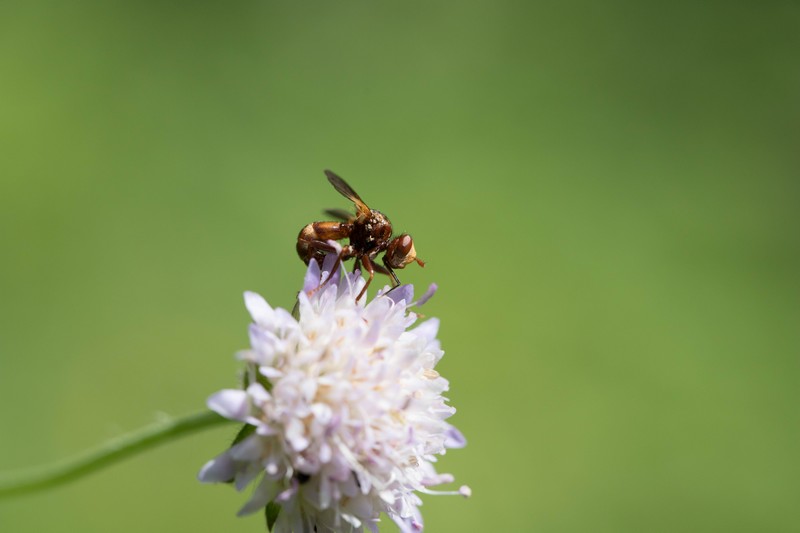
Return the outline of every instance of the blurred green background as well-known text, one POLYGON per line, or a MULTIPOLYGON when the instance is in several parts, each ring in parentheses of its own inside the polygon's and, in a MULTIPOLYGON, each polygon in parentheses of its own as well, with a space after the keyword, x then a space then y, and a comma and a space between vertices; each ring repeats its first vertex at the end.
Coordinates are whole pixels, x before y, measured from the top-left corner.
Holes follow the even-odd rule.
MULTIPOLYGON (((403 282, 441 285, 425 312, 442 319, 442 365, 469 447, 449 453, 440 464, 475 491, 472 499, 426 497, 423 509, 428 531, 634 532, 715 531, 800 531, 800 392, 800 248, 798 210, 800 195, 800 6, 795 2, 483 2, 3 2, 0 6, 0 334, 0 471, 58 460, 152 421, 161 413, 184 414, 203 408, 207 395, 236 383, 235 351, 247 345, 243 290, 258 290, 274 305, 290 307, 304 270, 294 251, 295 234, 325 208, 348 206, 321 174, 328 167, 344 176, 368 203, 390 215, 398 231, 410 231, 427 266, 401 272, 403 282)), ((64 488, 0 503, 0 529, 5 532, 263 531, 262 519, 233 516, 245 497, 224 486, 202 486, 194 480, 200 465, 223 449, 235 429, 225 427, 171 444, 64 488)))

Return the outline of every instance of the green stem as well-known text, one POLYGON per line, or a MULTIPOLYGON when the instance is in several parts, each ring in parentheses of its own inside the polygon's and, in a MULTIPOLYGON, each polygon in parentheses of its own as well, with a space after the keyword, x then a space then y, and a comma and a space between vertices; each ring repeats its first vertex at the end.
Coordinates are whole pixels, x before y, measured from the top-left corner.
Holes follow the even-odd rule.
POLYGON ((0 478, 0 499, 48 489, 75 480, 107 466, 178 437, 203 429, 212 427, 230 421, 213 412, 208 411, 189 415, 180 418, 163 420, 129 434, 113 439, 96 449, 64 461, 19 472, 0 478))

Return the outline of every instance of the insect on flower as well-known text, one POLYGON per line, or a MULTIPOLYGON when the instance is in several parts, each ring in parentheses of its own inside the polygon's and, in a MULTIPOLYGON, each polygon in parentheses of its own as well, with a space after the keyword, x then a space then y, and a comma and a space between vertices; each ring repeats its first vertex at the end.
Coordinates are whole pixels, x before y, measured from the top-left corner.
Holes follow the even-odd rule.
POLYGON ((416 257, 416 251, 411 237, 406 232, 392 239, 392 224, 382 212, 370 208, 342 178, 329 170, 324 170, 328 180, 339 193, 353 202, 356 209, 355 215, 340 209, 325 210, 325 213, 339 221, 319 221, 308 224, 299 233, 296 248, 299 256, 307 265, 313 258, 321 265, 327 253, 338 252, 334 273, 338 268, 342 261, 355 257, 354 271, 362 265, 369 276, 366 284, 358 295, 356 301, 362 297, 377 272, 390 276, 393 288, 399 286, 400 282, 393 269, 403 269, 412 262, 417 262, 420 266, 424 266, 424 262, 416 257), (349 237, 349 244, 342 247, 340 251, 328 241, 338 241, 349 237), (383 266, 374 261, 381 252, 385 252, 382 260, 383 266))

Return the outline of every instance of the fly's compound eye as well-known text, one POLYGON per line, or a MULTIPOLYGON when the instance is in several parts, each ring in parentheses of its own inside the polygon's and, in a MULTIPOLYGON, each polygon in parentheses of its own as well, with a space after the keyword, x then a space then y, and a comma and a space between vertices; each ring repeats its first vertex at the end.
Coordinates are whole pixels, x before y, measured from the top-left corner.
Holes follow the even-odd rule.
POLYGON ((391 241, 387 249, 386 256, 388 264, 393 268, 400 269, 415 261, 422 267, 425 263, 416 257, 416 251, 411 236, 407 234, 402 234, 391 241))

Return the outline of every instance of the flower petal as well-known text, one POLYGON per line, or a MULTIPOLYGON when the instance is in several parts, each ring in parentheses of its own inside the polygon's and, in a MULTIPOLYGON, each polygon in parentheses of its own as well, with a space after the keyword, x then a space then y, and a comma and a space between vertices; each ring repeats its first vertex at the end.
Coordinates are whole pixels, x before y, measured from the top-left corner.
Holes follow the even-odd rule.
POLYGON ((386 296, 396 303, 404 300, 406 304, 410 304, 413 300, 414 290, 413 285, 407 285, 401 285, 396 288, 391 290, 386 293, 386 296))
POLYGON ((210 397, 207 402, 207 406, 214 411, 226 418, 239 421, 245 421, 249 414, 250 407, 247 393, 245 391, 232 389, 226 389, 216 393, 210 397))
POLYGON ((414 303, 418 306, 422 306, 435 294, 438 289, 438 285, 435 283, 431 283, 429 287, 423 295, 414 303))
POLYGON ((251 514, 264 508, 269 501, 273 500, 278 491, 279 485, 274 481, 269 479, 265 476, 255 489, 249 501, 238 511, 237 516, 241 517, 246 515, 251 514))
MULTIPOLYGON (((270 306, 259 294, 247 292, 243 298, 253 320, 249 328, 251 348, 237 356, 246 363, 247 391, 226 389, 210 397, 207 405, 217 413, 251 426, 240 432, 241 440, 203 467, 198 476, 203 482, 228 481, 238 490, 255 488, 239 515, 259 512, 272 500, 282 507, 273 531, 314 530, 332 532, 344 528, 377 532, 377 523, 383 513, 393 518, 404 533, 414 533, 422 530, 419 493, 451 495, 457 491, 433 491, 427 487, 455 481, 451 475, 436 473, 436 456, 467 444, 462 434, 445 420, 455 412, 443 395, 449 384, 434 368, 443 354, 437 336, 440 322, 433 317, 415 326, 417 315, 408 308, 415 303, 413 285, 402 285, 393 290, 382 289, 376 297, 355 299, 367 281, 358 273, 350 273, 336 263, 337 253, 328 253, 322 263, 310 261, 298 299, 297 315, 270 306), (333 278, 320 288, 327 276, 333 278)), ((437 289, 434 283, 415 305, 423 305, 437 289)), ((339 243, 331 242, 336 250, 341 250, 339 243)))
POLYGON ((320 283, 320 274, 321 274, 319 265, 316 260, 313 260, 308 262, 308 267, 304 279, 303 292, 308 293, 317 288, 320 283))
POLYGON ((418 533, 423 530, 423 525, 421 516, 418 511, 419 510, 413 509, 416 511, 415 515, 401 518, 399 515, 392 513, 390 515, 399 528, 402 533, 418 533))
POLYGON ((450 425, 446 432, 446 437, 444 445, 448 448, 461 448, 465 447, 467 443, 465 438, 458 429, 450 425))
POLYGON ((235 470, 235 464, 228 451, 226 451, 208 462, 203 466, 198 474, 198 480, 204 483, 229 482, 234 478, 235 470))
POLYGON ((244 294, 245 305, 248 311, 255 322, 260 325, 269 328, 272 326, 274 319, 274 311, 262 296, 254 292, 246 291, 244 294))

